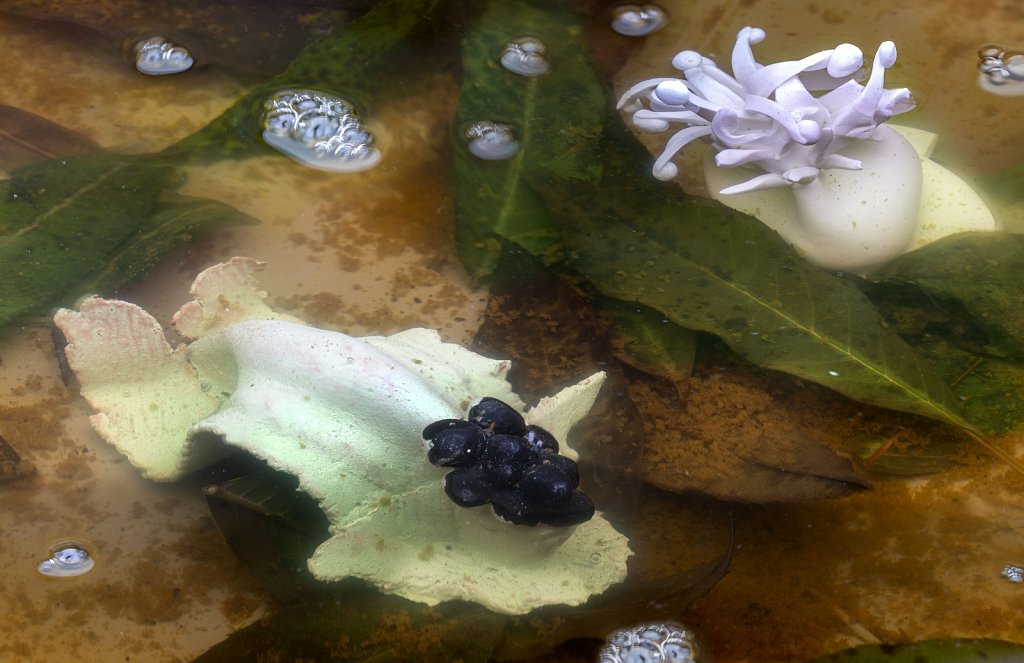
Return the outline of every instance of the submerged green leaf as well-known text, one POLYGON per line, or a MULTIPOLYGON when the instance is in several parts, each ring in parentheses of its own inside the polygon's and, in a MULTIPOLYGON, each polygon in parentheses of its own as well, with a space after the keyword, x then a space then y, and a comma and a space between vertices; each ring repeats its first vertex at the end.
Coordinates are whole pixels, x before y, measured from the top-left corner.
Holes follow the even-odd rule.
POLYGON ((619 360, 639 370, 669 379, 681 389, 693 368, 696 346, 696 332, 671 323, 662 313, 638 303, 605 298, 598 301, 600 308, 611 323, 611 338, 613 351, 619 360))
POLYGON ((1001 171, 974 178, 972 184, 992 207, 997 220, 1003 227, 1018 232, 1024 229, 1024 163, 1001 171))
POLYGON ((173 202, 160 202, 151 215, 140 220, 138 228, 126 238, 124 242, 112 250, 102 268, 86 277, 73 292, 80 294, 95 292, 106 292, 122 286, 143 275, 158 264, 161 259, 174 248, 188 242, 197 234, 230 225, 247 224, 257 224, 257 220, 242 213, 231 206, 217 201, 180 196, 176 196, 173 202))
POLYGON ((889 645, 863 645, 813 659, 805 663, 977 663, 983 661, 987 663, 1016 663, 1024 658, 1024 645, 1001 641, 985 639, 938 639, 905 644, 889 645))
POLYGON ((0 190, 0 281, 5 285, 0 296, 0 327, 19 316, 67 300, 88 290, 117 288, 144 273, 167 251, 188 239, 194 232, 244 219, 231 207, 213 202, 163 203, 160 199, 163 188, 175 183, 176 168, 159 159, 144 159, 101 153, 68 160, 53 160, 20 169, 0 190))
POLYGON ((114 248, 129 240, 141 220, 154 212, 160 190, 171 180, 175 168, 157 161, 143 163, 109 154, 100 154, 67 161, 53 160, 19 170, 5 185, 0 200, 0 280, 4 285, 0 306, 0 326, 16 317, 54 302, 63 294, 72 290, 84 279, 104 268, 114 248))
POLYGON ((1020 398, 1024 390, 1024 361, 1002 359, 998 357, 983 356, 956 346, 945 339, 933 337, 921 340, 914 345, 947 379, 969 420, 989 433, 999 435, 1014 432, 1024 431, 1024 401, 1020 398))
POLYGON ((456 247, 463 264, 474 279, 485 279, 495 270, 505 240, 550 263, 563 260, 559 231, 541 196, 528 185, 523 175, 542 168, 564 177, 596 184, 600 174, 598 143, 606 101, 603 90, 590 84, 594 79, 587 56, 580 19, 563 8, 552 6, 543 8, 521 2, 491 2, 482 16, 468 28, 462 44, 464 82, 452 131, 451 159, 454 165, 456 247), (491 121, 510 126, 520 148, 509 160, 485 161, 468 152, 465 132, 478 121, 491 121), (546 44, 552 67, 548 73, 534 77, 521 76, 503 68, 498 61, 508 41, 525 35, 536 37, 546 44), (558 134, 559 151, 543 149, 558 134))
POLYGON ((885 267, 871 275, 871 279, 890 291, 895 286, 917 289, 927 297, 930 305, 967 319, 949 321, 958 327, 970 327, 977 337, 974 344, 985 353, 1004 358, 1024 359, 1024 236, 1004 233, 965 233, 944 238, 915 251, 902 255, 885 267), (945 305, 951 301, 956 303, 956 308, 945 305))

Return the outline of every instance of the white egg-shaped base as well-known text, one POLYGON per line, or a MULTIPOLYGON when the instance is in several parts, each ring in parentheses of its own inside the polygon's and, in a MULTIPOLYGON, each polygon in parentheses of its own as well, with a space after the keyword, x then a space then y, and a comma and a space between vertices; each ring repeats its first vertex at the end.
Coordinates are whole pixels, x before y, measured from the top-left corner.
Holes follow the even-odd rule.
POLYGON ((721 169, 715 164, 713 151, 707 150, 704 163, 707 186, 713 197, 729 207, 751 215, 773 228, 808 260, 824 268, 839 271, 865 272, 885 264, 900 254, 951 234, 969 231, 991 231, 998 228, 994 218, 980 197, 956 175, 927 158, 935 141, 934 134, 915 129, 887 125, 879 128, 880 140, 865 141, 844 151, 844 155, 863 161, 863 170, 825 170, 814 183, 731 195, 718 194, 722 189, 750 178, 755 172, 749 169, 721 169))

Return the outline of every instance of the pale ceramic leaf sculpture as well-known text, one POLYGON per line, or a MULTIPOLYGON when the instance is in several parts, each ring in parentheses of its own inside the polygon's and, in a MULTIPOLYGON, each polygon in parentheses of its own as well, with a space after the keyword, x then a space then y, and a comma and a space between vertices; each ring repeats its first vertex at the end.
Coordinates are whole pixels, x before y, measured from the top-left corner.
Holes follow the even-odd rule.
MULTIPOLYGON (((432 605, 448 599, 469 599, 502 613, 521 614, 545 604, 578 604, 625 578, 629 542, 598 513, 591 520, 572 528, 515 526, 496 519, 489 506, 466 510, 453 504, 443 492, 444 469, 428 464, 420 433, 429 422, 463 415, 470 401, 487 394, 522 410, 523 404, 505 379, 510 362, 485 358, 456 345, 443 343, 434 331, 416 328, 387 337, 355 338, 286 321, 266 307, 252 275, 259 262, 237 258, 201 273, 191 291, 197 297, 174 317, 180 335, 198 339, 172 351, 157 321, 132 303, 90 298, 75 312, 61 309, 54 319, 68 337, 67 357, 81 384, 83 395, 98 412, 91 418, 97 430, 150 478, 170 481, 210 460, 223 450, 220 440, 237 446, 298 477, 301 488, 319 501, 331 523, 331 538, 318 548, 308 564, 315 576, 326 581, 355 575, 373 582, 383 590, 432 605)), ((528 410, 524 416, 564 440, 572 426, 590 410, 605 376, 598 372, 528 410)), ((577 455, 566 444, 564 455, 577 455)))

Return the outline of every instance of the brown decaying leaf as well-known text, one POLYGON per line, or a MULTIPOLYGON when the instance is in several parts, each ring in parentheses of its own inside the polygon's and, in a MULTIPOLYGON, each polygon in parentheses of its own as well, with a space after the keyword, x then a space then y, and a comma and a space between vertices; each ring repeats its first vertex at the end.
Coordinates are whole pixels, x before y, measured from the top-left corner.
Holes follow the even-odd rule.
POLYGON ((0 481, 20 478, 32 475, 37 471, 31 462, 23 459, 9 443, 2 437, 0 437, 0 481))
POLYGON ((834 497, 870 486, 870 482, 858 471, 848 457, 834 450, 861 425, 868 429, 875 424, 865 422, 864 412, 873 411, 823 390, 784 376, 775 376, 736 361, 712 358, 701 363, 688 386, 687 401, 680 407, 674 387, 644 378, 630 380, 629 390, 646 423, 648 456, 642 472, 644 479, 660 487, 675 491, 699 491, 725 500, 760 503, 781 502, 834 497))
POLYGON ((49 159, 79 155, 99 150, 99 146, 89 138, 32 113, 10 106, 0 105, 0 163, 5 170, 10 172, 27 165, 49 159))

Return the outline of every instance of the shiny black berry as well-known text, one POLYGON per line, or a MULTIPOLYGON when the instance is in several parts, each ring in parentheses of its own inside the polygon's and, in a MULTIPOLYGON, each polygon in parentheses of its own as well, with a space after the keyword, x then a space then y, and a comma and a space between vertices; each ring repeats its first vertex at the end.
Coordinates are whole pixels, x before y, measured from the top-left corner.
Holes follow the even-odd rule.
POLYGON ((536 452, 540 452, 546 449, 556 453, 559 451, 559 446, 557 441, 553 435, 541 427, 529 424, 526 428, 525 438, 527 443, 531 449, 536 452))
POLYGON ((539 514, 538 522, 549 526, 558 527, 577 525, 590 520, 595 512, 594 504, 587 496, 580 491, 576 489, 568 502, 561 506, 545 510, 539 514))
POLYGON ((511 487, 518 483, 523 473, 527 466, 525 464, 513 462, 495 462, 485 461, 482 466, 488 479, 493 482, 495 486, 502 487, 511 487))
POLYGON ((579 483, 579 472, 576 462, 567 457, 555 454, 546 454, 542 455, 541 463, 555 467, 560 471, 569 483, 572 489, 578 488, 579 483))
POLYGON ((504 434, 522 436, 526 433, 526 423, 521 415, 511 407, 498 399, 488 397, 484 397, 471 408, 468 413, 468 419, 482 428, 496 434, 504 434))
POLYGON ((483 458, 486 462, 509 463, 520 463, 529 460, 531 456, 527 442, 521 437, 512 435, 498 434, 490 437, 487 442, 487 448, 483 458))
POLYGON ((524 472, 519 482, 520 493, 529 505, 539 510, 545 510, 566 504, 572 496, 574 488, 563 472, 555 466, 550 464, 544 464, 530 468, 524 472))
POLYGON ((496 515, 507 521, 517 525, 536 526, 540 521, 541 515, 529 506, 519 491, 514 489, 496 490, 491 497, 491 503, 496 515))
POLYGON ((458 422, 458 424, 443 428, 433 433, 430 446, 428 450, 428 461, 435 465, 449 467, 466 467, 478 461, 481 457, 486 447, 486 441, 484 433, 480 428, 466 422, 458 422))
POLYGON ((465 423, 463 420, 457 419, 442 419, 434 422, 425 427, 422 433, 422 437, 426 440, 432 440, 439 431, 465 423))
POLYGON ((473 507, 485 505, 490 499, 494 489, 491 483, 486 477, 481 467, 468 467, 454 470, 448 473, 445 478, 445 492, 453 502, 462 507, 473 507))

